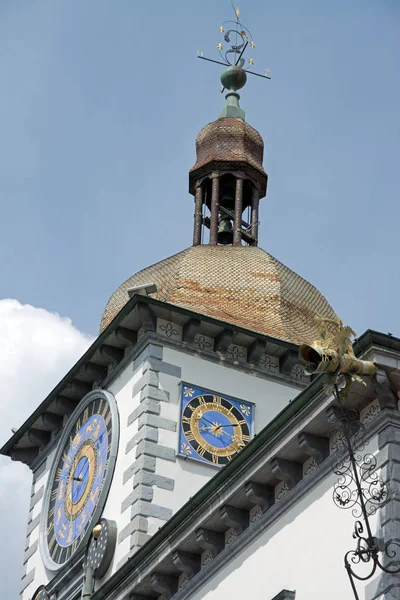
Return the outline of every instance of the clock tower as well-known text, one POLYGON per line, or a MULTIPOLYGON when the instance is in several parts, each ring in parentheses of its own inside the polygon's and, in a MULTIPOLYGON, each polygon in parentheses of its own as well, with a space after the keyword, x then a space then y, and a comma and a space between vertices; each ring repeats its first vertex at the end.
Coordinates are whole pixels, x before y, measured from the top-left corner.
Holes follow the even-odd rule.
MULTIPOLYGON (((334 319, 336 314, 318 290, 258 246, 261 201, 267 193, 267 176, 263 164, 264 143, 260 134, 246 122, 237 91, 245 84, 245 72, 235 64, 223 73, 222 82, 227 89, 226 104, 219 118, 202 128, 196 140, 196 161, 189 173, 189 192, 194 198, 193 245, 133 275, 112 294, 103 313, 99 335, 93 345, 1 449, 1 453, 28 464, 33 471, 32 498, 28 523, 21 592, 21 600, 75 600, 104 592, 117 573, 121 576, 141 550, 220 470, 231 464, 273 418, 311 382, 298 358, 298 345, 316 338, 315 314, 334 319)), ((162 572, 143 582, 139 596, 169 597, 162 572)), ((180 587, 188 577, 190 560, 182 554, 173 559, 180 587)), ((203 565, 216 543, 199 534, 197 554, 203 565)), ((227 531, 233 530, 234 520, 228 510, 225 519, 227 531)))

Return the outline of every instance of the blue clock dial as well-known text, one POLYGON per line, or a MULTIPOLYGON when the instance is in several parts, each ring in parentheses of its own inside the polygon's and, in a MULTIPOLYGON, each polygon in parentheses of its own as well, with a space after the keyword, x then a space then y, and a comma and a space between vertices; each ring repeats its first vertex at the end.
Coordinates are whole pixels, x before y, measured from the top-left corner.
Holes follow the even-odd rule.
POLYGON ((54 466, 47 512, 45 541, 49 557, 56 566, 65 564, 87 536, 95 512, 98 506, 107 472, 110 466, 110 456, 113 444, 113 420, 111 407, 104 395, 99 395, 85 405, 69 426, 54 466))
POLYGON ((253 406, 243 401, 238 401, 196 388, 184 385, 183 390, 180 443, 180 454, 187 457, 221 466, 231 461, 233 457, 250 442, 252 426, 252 412, 253 406))

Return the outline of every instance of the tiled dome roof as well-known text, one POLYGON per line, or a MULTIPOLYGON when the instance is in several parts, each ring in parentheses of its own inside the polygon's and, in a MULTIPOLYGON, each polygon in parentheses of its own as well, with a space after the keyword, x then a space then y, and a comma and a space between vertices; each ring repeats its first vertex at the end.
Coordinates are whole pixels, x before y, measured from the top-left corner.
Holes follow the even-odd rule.
POLYGON ((191 247, 173 256, 142 270, 125 281, 110 298, 103 314, 100 331, 104 330, 130 298, 127 289, 154 282, 157 286, 157 292, 151 297, 242 327, 283 340, 297 343, 311 343, 317 336, 314 316, 318 314, 333 318, 337 316, 321 293, 312 285, 260 248, 248 246, 220 246, 201 245, 191 247))

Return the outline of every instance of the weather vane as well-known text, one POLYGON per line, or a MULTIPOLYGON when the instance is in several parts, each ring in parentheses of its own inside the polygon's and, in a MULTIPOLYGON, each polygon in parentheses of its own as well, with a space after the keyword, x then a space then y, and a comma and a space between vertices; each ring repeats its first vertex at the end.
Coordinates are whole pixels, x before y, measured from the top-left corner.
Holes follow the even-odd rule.
MULTIPOLYGON (((241 10, 232 3, 236 18, 235 21, 226 21, 219 27, 219 31, 223 36, 223 41, 219 41, 216 47, 222 60, 217 60, 205 57, 202 50, 198 50, 198 57, 204 60, 228 67, 239 69, 253 75, 267 79, 271 79, 270 74, 270 69, 266 69, 264 74, 258 73, 248 69, 254 64, 253 58, 244 56, 247 50, 255 48, 255 43, 249 30, 239 20, 241 10)), ((237 89, 245 84, 247 75, 243 74, 245 76, 239 79, 244 82, 237 89)), ((224 80, 221 92, 225 90, 224 80)))

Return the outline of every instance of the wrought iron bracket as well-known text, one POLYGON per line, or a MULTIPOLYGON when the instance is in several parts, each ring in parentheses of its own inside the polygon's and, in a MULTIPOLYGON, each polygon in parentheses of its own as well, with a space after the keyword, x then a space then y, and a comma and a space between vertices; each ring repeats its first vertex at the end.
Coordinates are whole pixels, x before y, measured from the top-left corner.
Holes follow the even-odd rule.
POLYGON ((365 581, 373 577, 378 568, 385 573, 393 574, 400 573, 400 544, 394 541, 384 542, 372 534, 370 518, 389 497, 388 484, 377 474, 377 458, 372 454, 363 452, 365 448, 364 437, 364 427, 359 419, 357 411, 345 407, 342 403, 339 389, 335 384, 334 393, 336 403, 328 410, 328 421, 337 424, 336 439, 335 443, 338 454, 338 459, 334 466, 333 471, 338 477, 333 489, 333 501, 339 508, 351 510, 356 521, 354 526, 353 537, 356 541, 356 548, 345 552, 344 563, 350 582, 355 599, 360 600, 356 586, 356 580, 365 581), (362 574, 356 571, 357 565, 368 565, 362 574))

